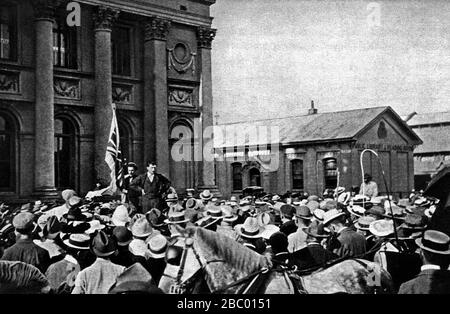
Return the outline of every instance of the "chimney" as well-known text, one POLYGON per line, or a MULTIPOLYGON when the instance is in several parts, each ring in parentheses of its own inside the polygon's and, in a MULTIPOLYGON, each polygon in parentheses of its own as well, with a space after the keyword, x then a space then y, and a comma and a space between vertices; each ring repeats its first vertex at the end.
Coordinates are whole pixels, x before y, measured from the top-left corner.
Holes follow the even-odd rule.
POLYGON ((314 102, 315 101, 311 100, 311 107, 312 108, 308 109, 308 115, 310 115, 317 114, 317 110, 318 109, 314 108, 314 102))
POLYGON ((411 113, 403 120, 406 122, 407 122, 413 117, 417 114, 415 111, 411 113))

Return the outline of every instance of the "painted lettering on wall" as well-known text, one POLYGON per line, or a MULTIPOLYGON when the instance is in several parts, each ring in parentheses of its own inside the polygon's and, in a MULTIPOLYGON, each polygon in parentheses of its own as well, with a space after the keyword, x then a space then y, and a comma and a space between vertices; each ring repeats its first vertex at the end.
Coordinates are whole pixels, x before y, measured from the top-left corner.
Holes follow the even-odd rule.
POLYGON ((414 147, 409 145, 400 145, 386 144, 382 144, 376 143, 378 144, 372 143, 355 143, 353 147, 353 148, 360 149, 370 149, 382 151, 388 151, 392 150, 399 151, 411 151, 415 148, 414 147))

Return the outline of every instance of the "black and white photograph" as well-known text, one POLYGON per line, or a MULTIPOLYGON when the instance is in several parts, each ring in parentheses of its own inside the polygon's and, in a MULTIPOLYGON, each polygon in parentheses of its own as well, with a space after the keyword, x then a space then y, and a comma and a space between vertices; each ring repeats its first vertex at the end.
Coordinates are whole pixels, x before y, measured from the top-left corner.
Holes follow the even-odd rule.
POLYGON ((17 295, 121 294, 160 295, 148 297, 174 311, 274 310, 279 304, 272 295, 292 295, 287 302, 294 304, 304 295, 341 295, 450 294, 450 1, 444 0, 0 0, 0 294, 17 295))

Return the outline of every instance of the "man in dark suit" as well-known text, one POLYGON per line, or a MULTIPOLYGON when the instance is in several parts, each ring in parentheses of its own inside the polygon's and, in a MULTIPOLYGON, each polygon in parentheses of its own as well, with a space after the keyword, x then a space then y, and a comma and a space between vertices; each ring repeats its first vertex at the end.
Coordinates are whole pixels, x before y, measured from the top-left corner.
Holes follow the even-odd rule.
POLYGON ((167 205, 164 199, 172 183, 164 176, 156 172, 156 162, 150 160, 147 164, 147 172, 138 176, 132 181, 130 185, 130 189, 138 193, 138 195, 141 195, 142 207, 142 213, 146 213, 153 208, 163 210, 167 209, 167 205))
POLYGON ((311 223, 311 225, 302 229, 307 234, 306 243, 306 247, 303 248, 292 253, 292 260, 294 264, 298 266, 299 269, 306 269, 317 266, 323 265, 327 262, 334 259, 338 259, 338 256, 327 250, 321 245, 321 241, 330 236, 324 230, 323 224, 316 220, 311 223))
POLYGON ((339 243, 339 247, 335 248, 332 252, 341 257, 351 257, 360 256, 366 252, 366 240, 364 236, 358 233, 345 225, 346 222, 345 213, 342 212, 336 209, 332 209, 324 213, 324 227, 327 227, 337 235, 337 239, 339 243))
POLYGON ((140 194, 139 194, 134 190, 130 190, 130 185, 132 181, 136 178, 137 178, 137 171, 138 167, 137 166, 134 162, 129 162, 127 166, 127 172, 128 172, 124 177, 123 187, 122 191, 126 196, 125 201, 130 204, 133 205, 136 210, 140 211, 139 200, 140 194))
POLYGON ((415 278, 402 284, 399 290, 399 294, 450 294, 450 271, 448 270, 450 263, 450 237, 442 232, 434 230, 426 230, 424 233, 422 238, 416 239, 416 244, 420 247, 423 263, 420 274, 415 278))

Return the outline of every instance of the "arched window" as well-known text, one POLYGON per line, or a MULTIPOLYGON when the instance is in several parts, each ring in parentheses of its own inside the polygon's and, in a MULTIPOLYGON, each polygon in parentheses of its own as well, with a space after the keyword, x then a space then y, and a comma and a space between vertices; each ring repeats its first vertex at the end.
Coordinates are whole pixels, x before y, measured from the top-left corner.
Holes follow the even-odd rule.
POLYGON ((122 160, 125 161, 125 159, 128 163, 129 161, 133 161, 133 155, 131 150, 132 146, 132 139, 129 128, 128 129, 127 125, 121 122, 118 122, 120 141, 120 148, 122 156, 122 160))
POLYGON ((261 186, 261 180, 260 171, 256 168, 252 168, 249 172, 250 185, 253 186, 261 186))
POLYGON ((303 169, 303 160, 296 159, 291 161, 291 167, 292 185, 292 189, 302 190, 304 188, 303 169))
POLYGON ((242 167, 241 163, 233 163, 232 166, 232 175, 233 191, 237 191, 242 190, 242 167))
POLYGON ((15 145, 16 131, 14 126, 6 116, 0 114, 0 182, 0 191, 14 191, 15 187, 15 145))
POLYGON ((76 159, 75 140, 76 132, 73 124, 68 120, 64 118, 57 118, 55 121, 55 184, 58 189, 75 188, 75 171, 76 159))
POLYGON ((328 158, 323 161, 324 167, 324 175, 325 189, 335 189, 337 184, 337 160, 334 158, 328 158))

